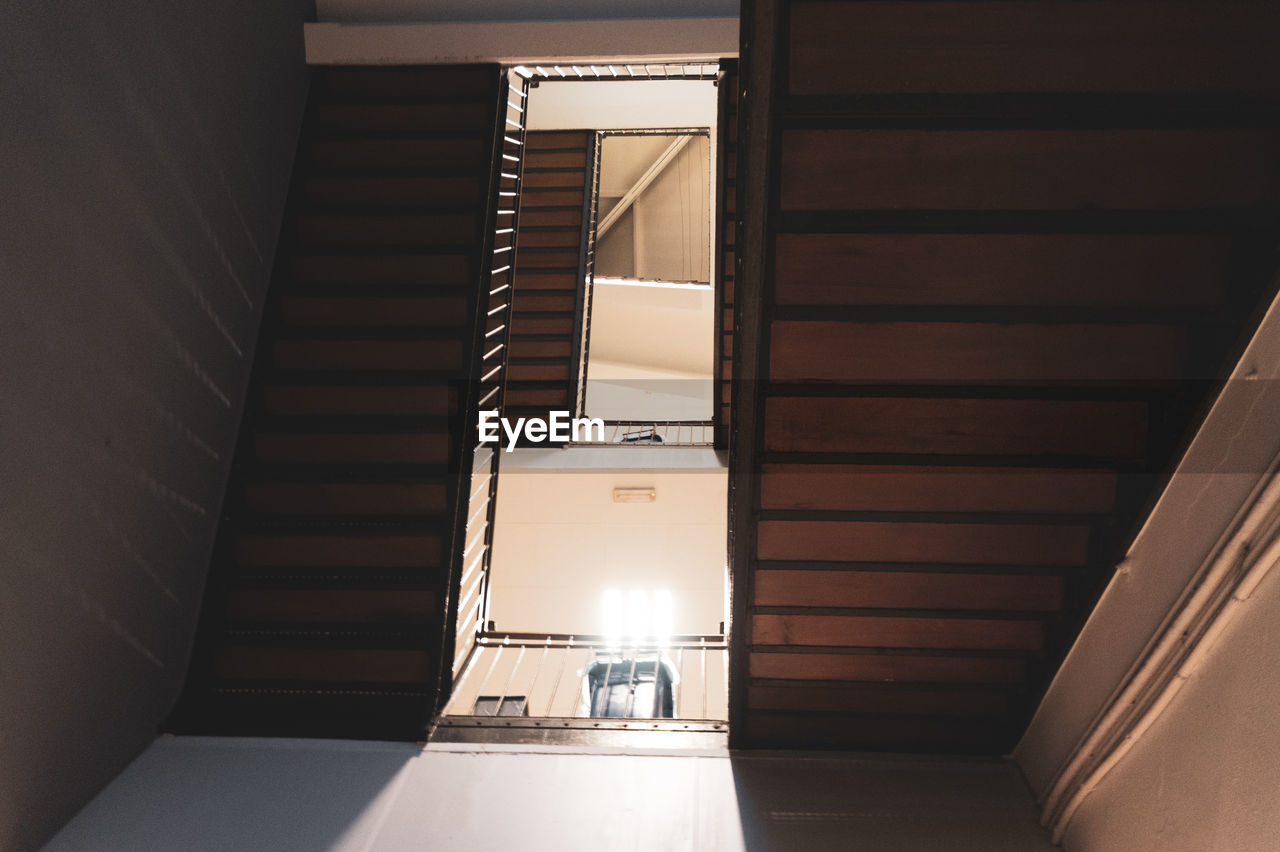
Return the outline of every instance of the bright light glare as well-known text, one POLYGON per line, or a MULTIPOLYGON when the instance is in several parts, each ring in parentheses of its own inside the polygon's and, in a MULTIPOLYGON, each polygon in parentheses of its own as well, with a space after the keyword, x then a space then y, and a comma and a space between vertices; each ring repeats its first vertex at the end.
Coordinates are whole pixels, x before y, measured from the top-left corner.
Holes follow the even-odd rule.
POLYGON ((633 589, 628 593, 628 635, 635 641, 639 641, 649 634, 648 594, 645 590, 633 589))
POLYGON ((603 628, 602 632, 610 646, 616 646, 624 636, 632 642, 638 644, 645 640, 654 640, 664 645, 672 635, 674 620, 673 597, 669 590, 662 589, 653 591, 638 589, 629 590, 625 596, 619 589, 606 589, 602 600, 603 628))
POLYGON ((603 633, 610 643, 615 643, 620 639, 624 619, 623 600, 621 592, 616 589, 609 589, 604 592, 603 603, 603 633))
POLYGON ((673 611, 672 594, 667 590, 661 589, 653 592, 652 607, 652 628, 654 637, 661 643, 665 644, 673 632, 673 611))

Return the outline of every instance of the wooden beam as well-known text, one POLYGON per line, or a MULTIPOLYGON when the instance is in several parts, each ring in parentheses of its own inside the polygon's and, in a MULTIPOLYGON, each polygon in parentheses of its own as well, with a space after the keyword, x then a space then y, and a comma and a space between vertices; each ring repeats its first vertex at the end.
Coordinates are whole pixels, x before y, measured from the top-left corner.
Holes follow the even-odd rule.
POLYGON ((693 135, 684 135, 676 138, 654 161, 649 167, 623 195, 618 203, 600 222, 597 228, 597 240, 603 237, 626 211, 632 207, 647 188, 662 172, 666 167, 688 144, 693 135))
POLYGON ((759 391, 767 364, 762 344, 766 319, 765 297, 772 261, 770 218, 772 213, 771 189, 776 170, 772 141, 774 130, 773 101, 779 70, 775 66, 783 5, 777 0, 743 0, 740 56, 737 177, 735 205, 740 214, 735 226, 738 246, 733 345, 734 381, 732 385, 728 535, 731 626, 729 637, 729 670, 728 674, 730 747, 741 747, 752 741, 748 726, 753 572, 756 546, 756 497, 759 486, 757 455, 763 444, 763 398, 759 391))

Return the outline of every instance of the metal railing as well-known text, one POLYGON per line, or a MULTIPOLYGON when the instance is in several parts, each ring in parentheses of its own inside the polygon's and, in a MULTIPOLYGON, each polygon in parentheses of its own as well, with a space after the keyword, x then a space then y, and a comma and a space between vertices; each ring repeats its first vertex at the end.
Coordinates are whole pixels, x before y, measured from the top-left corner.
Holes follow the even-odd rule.
POLYGON ((520 67, 535 79, 551 81, 590 81, 651 79, 660 80, 715 80, 719 71, 719 63, 696 60, 679 60, 667 62, 625 62, 582 64, 534 64, 520 67))
POLYGON ((676 635, 661 643, 625 642, 594 636, 485 633, 477 637, 474 649, 444 715, 470 717, 482 725, 484 719, 505 717, 723 720, 727 718, 726 664, 727 646, 723 635, 676 635))
MULTIPOLYGON (((714 425, 712 421, 604 421, 603 440, 576 441, 574 446, 712 446, 714 442, 714 425)), ((590 430, 588 434, 595 436, 598 431, 590 430)))
POLYGON ((454 626, 455 641, 451 672, 455 680, 472 651, 472 640, 483 630, 487 616, 489 571, 494 533, 498 469, 501 455, 479 441, 471 427, 480 411, 503 408, 515 265, 519 194, 523 175, 528 75, 507 69, 501 95, 504 102, 496 149, 501 159, 496 172, 496 197, 486 293, 482 293, 483 333, 475 398, 466 433, 467 440, 475 440, 466 500, 463 545, 454 626))

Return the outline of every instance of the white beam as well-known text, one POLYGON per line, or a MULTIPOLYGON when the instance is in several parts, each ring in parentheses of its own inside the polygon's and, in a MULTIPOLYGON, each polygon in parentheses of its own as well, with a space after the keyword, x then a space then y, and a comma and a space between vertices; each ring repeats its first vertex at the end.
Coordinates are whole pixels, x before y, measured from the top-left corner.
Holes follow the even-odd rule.
POLYGON ((631 207, 645 190, 661 173, 666 167, 683 149, 693 137, 689 134, 676 138, 655 160, 651 165, 624 194, 618 203, 600 222, 597 228, 597 240, 603 237, 623 214, 631 207))
POLYGON ((446 64, 491 63, 512 64, 547 64, 619 62, 710 61, 739 55, 738 21, 737 17, 552 21, 378 24, 310 23, 304 25, 306 60, 311 65, 446 64))

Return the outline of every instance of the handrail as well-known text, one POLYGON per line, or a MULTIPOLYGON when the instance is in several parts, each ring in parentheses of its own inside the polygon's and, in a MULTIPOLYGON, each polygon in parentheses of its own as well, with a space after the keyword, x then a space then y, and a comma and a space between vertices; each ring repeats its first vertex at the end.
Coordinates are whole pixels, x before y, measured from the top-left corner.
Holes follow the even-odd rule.
POLYGON ((640 420, 604 420, 603 441, 575 441, 572 446, 712 446, 714 442, 714 425, 712 420, 682 421, 640 420))
POLYGON ((486 631, 477 635, 476 642, 485 645, 503 644, 513 647, 549 646, 558 647, 562 644, 576 648, 642 650, 690 648, 727 648, 727 638, 722 634, 680 634, 658 639, 647 637, 638 642, 631 638, 612 637, 601 634, 550 634, 538 632, 508 632, 486 631))
POLYGON ((445 716, 466 717, 483 726, 486 718, 532 717, 537 718, 624 718, 725 720, 726 714, 725 670, 727 662, 727 640, 722 634, 683 634, 660 638, 627 639, 594 634, 483 632, 475 637, 474 651, 459 679, 459 686, 445 711, 445 716))

